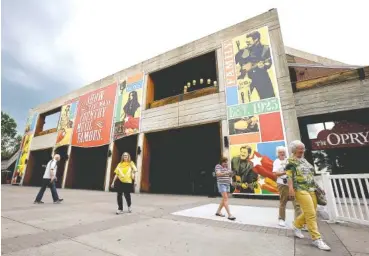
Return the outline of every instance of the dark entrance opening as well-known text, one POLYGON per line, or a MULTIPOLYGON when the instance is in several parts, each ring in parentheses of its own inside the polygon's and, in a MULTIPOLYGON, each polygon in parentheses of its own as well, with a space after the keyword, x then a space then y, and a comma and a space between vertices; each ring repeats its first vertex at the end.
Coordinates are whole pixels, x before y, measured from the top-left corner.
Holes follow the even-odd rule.
POLYGON ((149 173, 150 187, 150 192, 155 193, 194 194, 210 194, 213 189, 213 180, 212 173, 216 164, 218 163, 221 155, 220 129, 219 122, 210 124, 179 129, 148 134, 147 137, 150 149, 150 169, 149 173))
POLYGON ((48 148, 48 149, 39 150, 35 151, 31 151, 27 162, 27 168, 24 179, 23 183, 24 185, 33 186, 41 186, 42 184, 43 177, 47 163, 52 159, 52 148, 48 148))
POLYGON ((59 154, 60 156, 60 161, 58 162, 57 173, 57 180, 56 184, 57 188, 61 188, 63 179, 64 172, 65 170, 65 166, 67 159, 68 146, 62 146, 55 149, 55 154, 59 154))
POLYGON ((1 170, 1 184, 10 184, 11 182, 12 177, 14 172, 15 166, 17 161, 16 160, 11 164, 10 164, 8 168, 4 170, 1 170))
POLYGON ((81 189, 98 190, 104 190, 106 168, 107 164, 108 150, 108 145, 92 148, 84 148, 72 147, 70 158, 68 171, 68 175, 66 181, 66 187, 69 188, 81 189))
MULTIPOLYGON (((369 109, 361 109, 359 110, 345 111, 299 118, 299 123, 302 139, 306 147, 306 158, 314 165, 316 174, 328 172, 334 175, 349 174, 358 174, 367 173, 367 167, 363 162, 369 155, 369 109)), ((354 195, 353 185, 349 179, 347 188, 345 181, 342 187, 346 192, 349 188, 354 195)), ((367 184, 361 179, 364 191, 367 191, 367 184)), ((340 196, 342 196, 341 186, 337 185, 340 196)), ((363 196, 359 189, 357 192, 359 197, 363 196)), ((356 187, 359 188, 359 182, 355 180, 356 187)), ((364 192, 366 197, 369 198, 369 194, 364 192)))
POLYGON ((121 159, 121 157, 124 152, 128 152, 131 156, 131 160, 137 165, 136 156, 138 135, 134 135, 122 138, 115 141, 114 144, 112 155, 111 169, 110 176, 110 185, 114 177, 114 171, 121 159))

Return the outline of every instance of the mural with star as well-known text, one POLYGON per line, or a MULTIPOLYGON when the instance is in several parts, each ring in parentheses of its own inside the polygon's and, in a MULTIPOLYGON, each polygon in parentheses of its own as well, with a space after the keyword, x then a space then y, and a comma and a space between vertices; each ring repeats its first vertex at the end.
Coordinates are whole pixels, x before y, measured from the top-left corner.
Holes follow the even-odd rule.
POLYGON ((276 158, 276 147, 286 145, 285 140, 278 86, 273 61, 268 27, 265 26, 236 37, 223 43, 224 67, 226 90, 227 116, 229 127, 229 136, 231 168, 235 173, 232 185, 234 194, 263 194, 278 195, 276 178, 272 171, 273 162, 276 158))
POLYGON ((139 133, 140 126, 141 110, 142 103, 143 97, 143 72, 138 74, 127 78, 126 77, 119 79, 119 85, 117 89, 117 102, 115 112, 114 139, 115 140, 127 136, 139 133))

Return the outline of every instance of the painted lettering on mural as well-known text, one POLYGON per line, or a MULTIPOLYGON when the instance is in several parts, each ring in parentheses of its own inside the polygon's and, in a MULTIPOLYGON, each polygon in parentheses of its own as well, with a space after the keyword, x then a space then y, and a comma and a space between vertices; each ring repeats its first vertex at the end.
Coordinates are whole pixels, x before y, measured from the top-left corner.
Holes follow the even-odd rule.
POLYGON ((76 121, 74 129, 72 144, 76 146, 86 147, 103 145, 110 143, 110 133, 115 99, 116 83, 101 90, 82 96, 80 99, 76 121))
POLYGON ((319 132, 316 139, 311 140, 313 150, 319 150, 333 148, 356 147, 369 146, 369 126, 365 125, 361 125, 356 123, 352 123, 343 121, 335 123, 333 129, 327 130, 323 130, 319 132))
POLYGON ((274 112, 279 111, 280 107, 278 98, 270 98, 272 99, 267 99, 255 102, 253 102, 246 104, 242 104, 228 107, 228 119, 242 118, 248 116, 258 115, 260 114, 274 112))
POLYGON ((223 44, 224 69, 225 73, 225 75, 226 85, 229 86, 236 85, 236 77, 234 61, 233 46, 232 41, 228 41, 223 44))
POLYGON ((97 121, 94 120, 105 118, 105 115, 107 107, 112 104, 112 101, 104 98, 104 91, 99 92, 90 95, 87 100, 87 103, 82 110, 83 112, 80 118, 80 122, 77 126, 77 143, 82 143, 91 141, 102 140, 102 130, 104 127, 104 121, 101 120, 97 121))

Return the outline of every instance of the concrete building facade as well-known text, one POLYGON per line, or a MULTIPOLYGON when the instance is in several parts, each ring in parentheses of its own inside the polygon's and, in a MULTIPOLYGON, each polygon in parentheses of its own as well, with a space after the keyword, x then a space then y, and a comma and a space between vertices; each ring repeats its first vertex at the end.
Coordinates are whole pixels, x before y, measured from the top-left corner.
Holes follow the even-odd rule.
MULTIPOLYGON (((288 145, 292 140, 301 139, 308 144, 306 120, 301 123, 300 119, 330 113, 360 109, 364 115, 368 112, 369 98, 368 68, 352 66, 284 46, 277 10, 273 9, 265 13, 123 70, 30 110, 30 116, 23 143, 22 153, 19 157, 13 179, 13 184, 38 185, 42 176, 43 167, 53 153, 60 153, 63 159, 59 165, 59 187, 108 190, 113 176, 113 172, 123 151, 129 151, 139 170, 135 183, 135 192, 182 193, 204 193, 208 178, 221 155, 230 157, 231 163, 243 144, 255 144, 256 149, 250 146, 249 158, 257 150, 259 144, 278 141, 277 145, 288 145), (259 85, 251 80, 247 83, 248 99, 242 90, 238 73, 243 71, 242 61, 253 57, 249 45, 257 41, 271 54, 261 64, 259 59, 246 71, 249 75, 260 66, 270 78, 270 85, 274 87, 273 102, 268 97, 262 99, 259 85), (42 130, 46 116, 59 112, 61 117, 57 128, 46 131, 42 130), (255 132, 259 137, 253 137, 241 126, 254 124, 251 117, 245 114, 251 108, 258 122, 264 122, 255 132), (139 104, 132 115, 128 114, 129 101, 136 98, 139 104), (237 116, 238 128, 230 132, 231 115, 237 116), (279 138, 272 138, 273 131, 279 124, 282 130, 279 138), (100 134, 87 127, 92 124, 105 130, 100 134), (268 121, 268 114, 282 117, 276 121, 268 121), (275 104, 275 110, 261 110, 271 104, 275 104), (87 114, 97 106, 102 107, 101 111, 87 114), (232 51, 232 63, 228 61, 227 50, 232 51), (94 138, 101 141, 97 145, 89 143, 94 138), (64 124, 63 114, 70 122, 64 124), (172 174, 178 168, 181 174, 172 174), (184 174, 189 168, 195 171, 184 174), (84 183, 85 179, 91 178, 91 182, 84 183), (90 129, 91 133, 81 132, 90 129), (264 140, 267 133, 269 138, 264 140)), ((274 194, 273 188, 264 189, 265 184, 272 186, 274 181, 262 170, 257 170, 257 181, 262 180, 258 194, 274 194)), ((272 144, 267 149, 263 144, 260 148, 269 153, 260 153, 260 159, 273 160, 270 152, 272 144)))

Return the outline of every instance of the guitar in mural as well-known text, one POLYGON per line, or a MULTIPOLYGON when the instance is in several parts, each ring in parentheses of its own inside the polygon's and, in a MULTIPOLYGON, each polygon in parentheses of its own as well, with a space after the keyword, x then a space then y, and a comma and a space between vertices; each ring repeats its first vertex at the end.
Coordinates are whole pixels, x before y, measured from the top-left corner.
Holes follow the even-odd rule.
POLYGON ((258 181, 252 182, 253 183, 242 182, 242 179, 240 175, 235 175, 234 178, 235 181, 232 182, 232 187, 233 185, 234 189, 233 193, 241 193, 242 190, 250 189, 254 190, 259 188, 259 184, 258 181))
POLYGON ((270 65, 271 58, 267 58, 266 60, 255 62, 248 62, 242 65, 241 66, 240 73, 238 77, 238 79, 242 79, 245 78, 246 74, 257 68, 262 64, 263 66, 267 66, 270 65))

